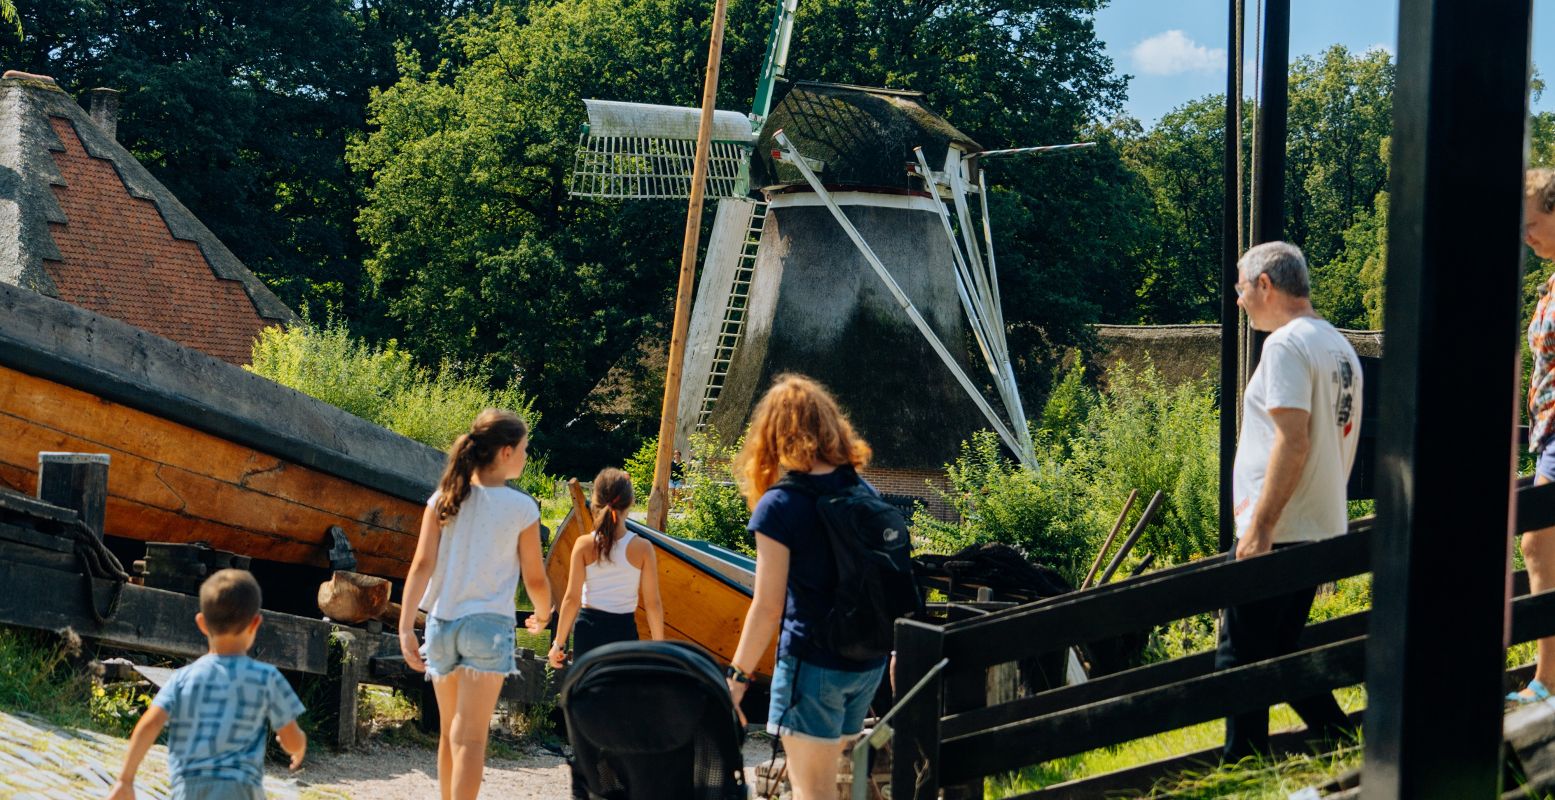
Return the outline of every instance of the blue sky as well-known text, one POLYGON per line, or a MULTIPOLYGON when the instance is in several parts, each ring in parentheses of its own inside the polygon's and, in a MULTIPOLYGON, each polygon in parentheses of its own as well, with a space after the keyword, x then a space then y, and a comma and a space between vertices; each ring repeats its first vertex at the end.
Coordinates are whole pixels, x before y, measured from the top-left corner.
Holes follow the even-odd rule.
MULTIPOLYGON (((1224 92, 1227 0, 1114 0, 1096 16, 1096 29, 1118 71, 1131 76, 1126 111, 1149 126, 1174 107, 1194 98, 1224 92)), ((1291 11, 1291 56, 1315 55, 1335 43, 1360 51, 1381 46, 1396 54, 1397 0, 1296 0, 1291 11)), ((1550 88, 1534 108, 1543 111, 1555 110, 1555 0, 1535 0, 1533 59, 1550 88)), ((1252 22, 1249 18, 1246 58, 1253 59, 1252 22)), ((1248 2, 1248 17, 1252 18, 1255 2, 1248 2)))

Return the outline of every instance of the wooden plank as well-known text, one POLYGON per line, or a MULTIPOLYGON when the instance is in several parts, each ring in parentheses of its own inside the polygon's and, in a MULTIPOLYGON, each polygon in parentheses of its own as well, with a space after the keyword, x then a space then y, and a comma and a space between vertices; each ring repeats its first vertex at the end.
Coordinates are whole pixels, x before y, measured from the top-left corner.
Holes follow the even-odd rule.
MULTIPOLYGON (((906 800, 934 800, 938 797, 944 760, 941 756, 941 738, 939 724, 944 702, 944 671, 905 705, 896 705, 891 744, 892 760, 891 797, 906 800)), ((901 693, 916 685, 945 654, 943 629, 910 619, 898 619, 895 629, 897 656, 895 667, 895 686, 901 693)))
POLYGON ((1024 607, 946 626, 947 651, 957 655, 951 666, 956 670, 1014 661, 1028 654, 1036 641, 1044 651, 1140 630, 1195 614, 1218 610, 1225 606, 1270 597, 1365 572, 1370 568, 1370 533, 1363 531, 1235 562, 1221 560, 1195 572, 1155 577, 1143 574, 1127 593, 1100 591, 1065 595, 1063 601, 1035 609, 1024 607))
MULTIPOLYGON (((1006 703, 947 716, 942 723, 942 732, 947 738, 966 735, 978 731, 1159 687, 1207 675, 1214 671, 1215 652, 1208 651, 1092 679, 1081 684, 1054 689, 1006 703)), ((1325 645, 1366 634, 1367 613, 1361 612, 1310 625, 1303 630, 1298 647, 1304 649, 1325 645)))
POLYGON ((1518 488, 1516 499, 1516 532, 1532 531, 1555 526, 1555 483, 1518 488))
POLYGON ((1092 704, 1084 707, 984 730, 943 741, 941 748, 943 781, 962 781, 1144 737, 1243 711, 1362 682, 1365 673, 1365 637, 1357 637, 1322 647, 1092 704))
MULTIPOLYGON (((209 645, 193 620, 199 609, 197 597, 134 585, 123 585, 118 610, 100 627, 94 621, 87 603, 84 576, 0 559, 0 586, 7 587, 0 595, 0 624, 54 631, 70 628, 83 637, 134 650, 190 658, 206 654, 209 645)), ((265 610, 251 656, 285 670, 323 675, 327 667, 326 644, 332 627, 325 622, 265 610)), ((115 583, 93 580, 93 601, 99 610, 108 609, 115 583)))

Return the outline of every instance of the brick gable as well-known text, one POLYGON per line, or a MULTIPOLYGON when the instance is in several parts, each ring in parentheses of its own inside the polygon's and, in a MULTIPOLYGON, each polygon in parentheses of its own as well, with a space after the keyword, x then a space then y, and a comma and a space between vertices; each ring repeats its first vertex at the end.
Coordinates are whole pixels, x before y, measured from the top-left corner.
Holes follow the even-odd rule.
POLYGON ((67 222, 48 224, 60 258, 45 258, 44 267, 62 300, 118 319, 234 364, 249 363, 253 338, 266 326, 240 281, 217 277, 196 242, 175 238, 153 201, 132 196, 111 161, 88 155, 70 119, 52 116, 47 119, 64 150, 51 153, 64 184, 51 187, 67 222))

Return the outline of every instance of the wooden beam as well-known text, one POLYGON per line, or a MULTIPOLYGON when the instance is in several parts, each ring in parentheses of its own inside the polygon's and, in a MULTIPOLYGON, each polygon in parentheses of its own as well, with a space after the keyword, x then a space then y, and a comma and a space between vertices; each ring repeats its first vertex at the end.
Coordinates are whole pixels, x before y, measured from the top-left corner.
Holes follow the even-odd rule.
POLYGON ((1365 637, 1356 637, 1338 643, 1197 678, 1174 685, 1109 699, 1080 709, 1053 714, 945 740, 941 747, 943 781, 954 782, 984 776, 1155 734, 1258 707, 1359 683, 1364 675, 1365 637))
MULTIPOLYGON (((69 627, 82 637, 134 650, 195 659, 208 651, 208 643, 193 621, 198 609, 198 597, 128 584, 117 585, 106 580, 92 580, 92 601, 100 611, 110 607, 116 585, 122 593, 116 610, 101 628, 91 619, 84 576, 0 559, 0 586, 7 587, 0 595, 0 624, 60 632, 69 627)), ((323 675, 327 667, 326 644, 331 627, 329 623, 266 610, 251 656, 285 670, 323 675)))
POLYGON ((1243 561, 1216 560, 1200 571, 1154 579, 1147 573, 1127 592, 1076 593, 1046 607, 1027 610, 1023 607, 1008 612, 946 625, 946 652, 956 654, 950 671, 1014 661, 1028 654, 1034 642, 1041 642, 1044 649, 1089 642, 1237 604, 1265 598, 1368 571, 1370 565, 1370 533, 1361 532, 1275 552, 1243 561))
POLYGON ((1515 433, 1521 399, 1518 323, 1522 296, 1522 190, 1526 151, 1532 0, 1401 0, 1392 148, 1384 352, 1378 486, 1372 641, 1369 650, 1364 797, 1375 800, 1489 797, 1500 790, 1502 703, 1510 534, 1514 529, 1515 433), (1464 537, 1464 531, 1495 530, 1496 536, 1464 537))

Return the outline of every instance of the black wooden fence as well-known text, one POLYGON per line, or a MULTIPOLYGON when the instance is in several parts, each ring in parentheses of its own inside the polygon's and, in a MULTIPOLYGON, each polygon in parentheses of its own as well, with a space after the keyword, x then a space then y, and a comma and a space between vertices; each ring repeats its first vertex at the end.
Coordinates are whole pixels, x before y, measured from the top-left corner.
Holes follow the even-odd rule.
MULTIPOLYGON (((999 665, 1150 628, 1192 616, 1369 572, 1372 549, 1372 519, 1357 520, 1347 535, 1238 562, 1214 557, 1084 591, 941 625, 905 619, 897 623, 897 686, 912 686, 944 657, 950 662, 915 699, 897 713, 893 737, 892 797, 928 799, 947 789, 957 797, 981 797, 985 777, 1365 681, 1367 613, 1357 613, 1308 626, 1296 653, 1225 670, 1214 669, 1213 653, 1201 653, 1138 668, 990 706, 986 704, 988 670, 999 665)), ((1528 596, 1526 576, 1517 574, 1511 641, 1520 642, 1555 634, 1555 591, 1528 596)), ((1555 524, 1555 485, 1519 488, 1517 530, 1531 530, 1555 524)))

